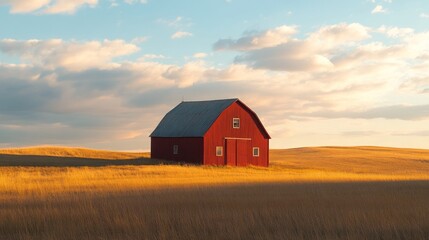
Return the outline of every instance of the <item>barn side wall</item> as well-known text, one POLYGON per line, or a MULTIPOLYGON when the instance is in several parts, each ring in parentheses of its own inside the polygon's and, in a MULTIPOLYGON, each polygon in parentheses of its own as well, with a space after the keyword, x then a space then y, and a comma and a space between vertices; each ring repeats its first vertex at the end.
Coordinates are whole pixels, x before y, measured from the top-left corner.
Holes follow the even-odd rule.
POLYGON ((151 137, 151 158, 169 160, 180 162, 199 164, 203 164, 203 138, 194 137, 184 138, 173 138, 151 137), (173 148, 174 144, 178 146, 178 153, 176 154, 173 153, 173 148))
POLYGON ((269 139, 266 139, 261 130, 255 115, 251 113, 243 106, 236 101, 223 112, 205 135, 204 140, 204 165, 226 165, 226 144, 225 137, 230 138, 251 138, 251 148, 255 147, 259 147, 260 151, 259 157, 253 157, 252 153, 249 154, 249 158, 248 165, 251 165, 268 167, 269 163, 269 139), (233 118, 240 118, 240 129, 234 129, 232 125, 233 118), (216 156, 216 146, 222 146, 224 151, 223 156, 216 156))

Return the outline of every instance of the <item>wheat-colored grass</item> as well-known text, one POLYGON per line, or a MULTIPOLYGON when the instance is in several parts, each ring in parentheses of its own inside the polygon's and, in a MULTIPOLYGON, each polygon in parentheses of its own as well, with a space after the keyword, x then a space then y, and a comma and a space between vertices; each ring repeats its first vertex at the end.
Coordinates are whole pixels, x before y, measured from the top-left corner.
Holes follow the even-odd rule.
POLYGON ((120 192, 115 191, 91 192, 71 192, 46 196, 28 195, 24 198, 2 200, 0 206, 0 239, 40 239, 47 240, 70 239, 115 239, 119 240, 136 239, 234 239, 327 239, 331 240, 362 239, 402 239, 425 240, 429 235, 428 201, 429 197, 429 181, 397 181, 395 182, 356 182, 336 183, 330 182, 310 183, 255 184, 245 185, 201 186, 190 188, 140 189, 120 192))
POLYGON ((38 146, 36 147, 18 148, 0 149, 0 154, 4 155, 11 154, 9 155, 32 156, 41 156, 64 157, 82 158, 91 159, 118 160, 124 160, 140 158, 148 158, 150 154, 148 153, 143 153, 123 152, 103 150, 98 150, 83 148, 77 148, 58 146, 38 146))
POLYGON ((12 149, 0 150, 0 239, 429 239, 428 205, 429 197, 429 150, 368 147, 328 147, 271 150, 271 164, 270 168, 250 167, 241 168, 182 165, 147 158, 148 153, 125 153, 54 147, 12 149))
POLYGON ((397 148, 377 147, 361 146, 363 147, 323 147, 301 148, 278 150, 271 150, 271 161, 276 165, 287 168, 305 169, 355 173, 388 174, 391 175, 429 175, 429 150, 397 148))
POLYGON ((429 151, 423 150, 379 148, 371 147, 345 148, 335 147, 307 148, 271 151, 271 167, 267 168, 255 167, 237 168, 231 167, 214 167, 172 164, 147 158, 148 153, 129 153, 98 151, 94 150, 51 147, 12 149, 0 151, 0 165, 7 165, 1 168, 0 181, 0 198, 6 195, 45 194, 68 191, 122 191, 130 189, 166 187, 171 186, 186 186, 232 184, 241 183, 246 184, 266 182, 345 181, 424 180, 429 178, 429 151), (75 163, 86 164, 80 167, 70 167, 75 163), (38 166, 38 162, 44 163, 43 167, 35 167, 30 165, 38 166), (15 162, 28 167, 14 166, 15 162), (57 167, 46 166, 47 163, 57 167))

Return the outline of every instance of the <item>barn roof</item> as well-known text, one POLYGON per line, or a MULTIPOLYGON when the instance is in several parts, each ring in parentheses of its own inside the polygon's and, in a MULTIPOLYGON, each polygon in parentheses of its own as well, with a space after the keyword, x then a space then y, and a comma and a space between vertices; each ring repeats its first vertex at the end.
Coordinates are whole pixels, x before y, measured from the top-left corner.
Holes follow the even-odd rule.
POLYGON ((203 137, 204 135, 222 112, 233 103, 239 99, 225 99, 223 100, 199 101, 182 102, 169 112, 165 116, 149 137, 203 137))
POLYGON ((196 101, 182 102, 165 115, 164 117, 149 137, 203 137, 216 120, 225 109, 235 102, 237 102, 243 107, 249 111, 249 113, 253 115, 256 123, 265 137, 269 139, 270 137, 268 133, 255 113, 248 107, 238 99, 234 97, 234 99, 213 100, 207 101, 196 101))

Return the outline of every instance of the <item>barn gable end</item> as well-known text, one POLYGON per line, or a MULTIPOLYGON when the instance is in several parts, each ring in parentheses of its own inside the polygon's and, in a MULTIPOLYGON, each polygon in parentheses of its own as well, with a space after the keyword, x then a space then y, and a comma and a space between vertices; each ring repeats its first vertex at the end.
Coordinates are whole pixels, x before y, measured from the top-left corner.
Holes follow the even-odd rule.
POLYGON ((236 101, 223 111, 216 121, 211 127, 204 137, 204 165, 229 165, 244 166, 248 165, 263 166, 268 166, 269 158, 269 141, 270 137, 257 116, 254 112, 240 101, 236 101), (215 152, 217 147, 222 147, 225 153, 221 156, 216 156, 215 152), (236 129, 233 126, 233 118, 240 119, 240 128, 236 129), (253 156, 252 151, 254 147, 259 149, 259 156, 253 156), (236 159, 228 162, 228 157, 236 159), (235 154, 235 156, 228 156, 228 153, 235 154))

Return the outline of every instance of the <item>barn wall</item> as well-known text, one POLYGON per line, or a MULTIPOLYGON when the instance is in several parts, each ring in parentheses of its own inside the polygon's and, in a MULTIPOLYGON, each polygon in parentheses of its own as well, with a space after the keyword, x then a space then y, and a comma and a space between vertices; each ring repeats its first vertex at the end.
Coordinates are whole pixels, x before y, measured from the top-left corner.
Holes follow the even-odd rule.
POLYGON ((253 157, 250 151, 248 164, 267 167, 269 160, 269 140, 265 138, 255 118, 254 114, 250 113, 246 108, 236 101, 224 111, 219 117, 206 134, 204 138, 204 165, 226 165, 226 144, 225 137, 234 138, 251 138, 250 149, 254 147, 259 147, 260 153, 259 157, 253 157), (234 129, 232 125, 233 118, 240 118, 240 129, 234 129), (219 157, 216 156, 216 146, 223 146, 224 152, 223 156, 219 157))
POLYGON ((151 137, 151 158, 170 160, 174 161, 201 164, 203 163, 203 138, 190 137, 188 138, 171 138, 155 137, 151 137), (178 144, 178 155, 173 154, 173 146, 178 144))

